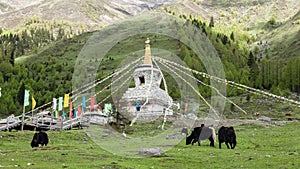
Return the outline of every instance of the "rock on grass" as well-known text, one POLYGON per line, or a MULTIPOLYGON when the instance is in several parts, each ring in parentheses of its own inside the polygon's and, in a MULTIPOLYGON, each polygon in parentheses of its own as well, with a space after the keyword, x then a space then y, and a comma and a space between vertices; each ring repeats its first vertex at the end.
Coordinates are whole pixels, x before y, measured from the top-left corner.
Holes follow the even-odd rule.
POLYGON ((141 150, 139 152, 140 155, 152 157, 156 157, 161 156, 162 152, 163 151, 159 148, 141 148, 141 150))

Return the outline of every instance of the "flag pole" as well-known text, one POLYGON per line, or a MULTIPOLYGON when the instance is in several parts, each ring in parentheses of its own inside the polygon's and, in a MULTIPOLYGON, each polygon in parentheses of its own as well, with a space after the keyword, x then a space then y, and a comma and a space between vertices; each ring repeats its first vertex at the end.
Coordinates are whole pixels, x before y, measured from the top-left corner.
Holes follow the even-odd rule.
POLYGON ((21 130, 22 132, 24 127, 24 123, 25 109, 25 104, 23 107, 22 120, 21 130))
MULTIPOLYGON (((33 113, 34 107, 32 105, 31 115, 32 113, 32 120, 33 118, 33 113)), ((33 105, 33 102, 32 103, 33 105)))
POLYGON ((63 111, 61 116, 60 120, 61 118, 61 124, 60 129, 62 132, 63 128, 63 111))

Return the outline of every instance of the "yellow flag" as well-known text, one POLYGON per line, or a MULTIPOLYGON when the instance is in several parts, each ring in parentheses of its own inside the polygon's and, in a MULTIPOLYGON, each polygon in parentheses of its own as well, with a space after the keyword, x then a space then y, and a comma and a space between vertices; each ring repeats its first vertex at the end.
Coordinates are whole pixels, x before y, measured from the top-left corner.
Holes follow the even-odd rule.
POLYGON ((36 102, 34 98, 32 96, 32 110, 35 108, 36 104, 36 102))
POLYGON ((64 97, 64 108, 67 108, 69 105, 69 94, 65 94, 64 97))

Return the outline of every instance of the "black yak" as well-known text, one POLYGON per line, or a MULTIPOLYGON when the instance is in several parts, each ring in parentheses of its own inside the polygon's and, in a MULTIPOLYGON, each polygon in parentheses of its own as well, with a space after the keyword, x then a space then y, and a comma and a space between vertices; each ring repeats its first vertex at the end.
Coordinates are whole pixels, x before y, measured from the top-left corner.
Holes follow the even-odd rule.
POLYGON ((229 146, 228 143, 230 144, 230 148, 233 149, 234 149, 237 143, 236 140, 236 135, 233 127, 226 127, 222 126, 219 130, 218 133, 219 147, 221 150, 221 145, 224 141, 226 145, 229 150, 229 146))
POLYGON ((43 132, 45 131, 40 131, 39 133, 35 133, 32 140, 31 145, 32 149, 34 147, 39 147, 39 145, 44 146, 44 145, 47 146, 49 140, 48 137, 47 133, 43 132))
POLYGON ((202 124, 202 127, 197 127, 192 131, 191 135, 186 138, 186 145, 187 145, 192 143, 192 145, 197 142, 200 147, 200 141, 202 140, 209 139, 210 141, 210 146, 214 147, 214 143, 216 139, 216 136, 214 128, 208 127, 204 127, 202 124))

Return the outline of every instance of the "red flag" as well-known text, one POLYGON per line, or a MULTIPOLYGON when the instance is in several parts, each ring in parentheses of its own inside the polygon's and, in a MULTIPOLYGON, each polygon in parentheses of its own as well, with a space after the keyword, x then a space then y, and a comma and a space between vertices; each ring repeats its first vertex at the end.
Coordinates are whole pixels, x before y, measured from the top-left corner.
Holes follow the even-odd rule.
POLYGON ((73 116, 72 109, 72 103, 71 101, 69 107, 70 105, 70 110, 69 117, 71 120, 73 116))
POLYGON ((77 116, 76 117, 80 116, 81 112, 81 106, 79 106, 78 109, 77 116))
POLYGON ((94 106, 95 100, 94 96, 91 97, 90 110, 94 110, 94 106))
POLYGON ((127 106, 127 111, 130 109, 131 105, 129 102, 127 106))
POLYGON ((185 112, 189 111, 188 110, 188 103, 186 103, 185 106, 185 112))

